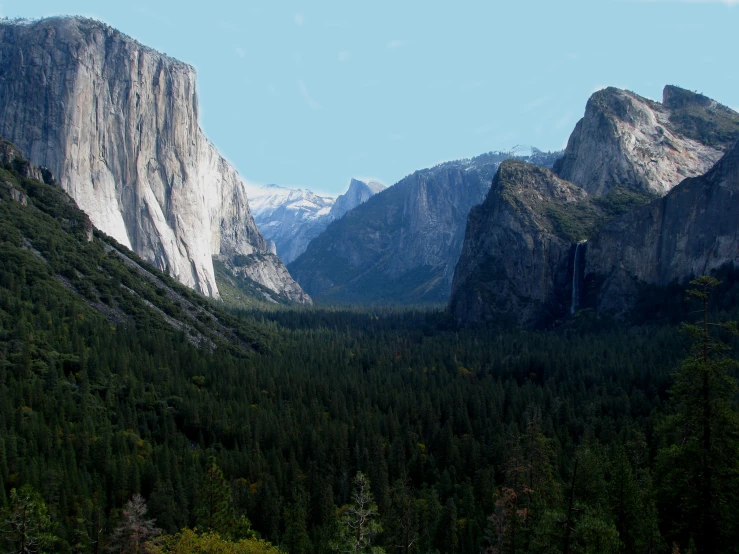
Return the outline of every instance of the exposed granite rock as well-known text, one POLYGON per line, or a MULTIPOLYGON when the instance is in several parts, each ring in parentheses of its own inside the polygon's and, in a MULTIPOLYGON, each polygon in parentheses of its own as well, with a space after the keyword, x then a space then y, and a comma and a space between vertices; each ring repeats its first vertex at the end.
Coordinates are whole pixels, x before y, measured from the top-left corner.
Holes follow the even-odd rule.
POLYGON ((504 161, 496 174, 485 202, 470 211, 464 244, 454 276, 449 309, 459 323, 511 322, 527 326, 537 325, 563 315, 569 307, 569 291, 567 285, 572 279, 571 265, 573 246, 571 239, 561 236, 560 225, 549 207, 556 206, 564 210, 575 209, 586 200, 587 194, 583 189, 559 178, 547 169, 516 161, 504 161))
MULTIPOLYGON (((0 132, 18 146, 33 163, 49 167, 61 185, 90 217, 94 225, 185 284, 211 296, 218 296, 212 262, 212 256, 251 255, 268 249, 251 216, 244 183, 235 170, 224 160, 199 129, 195 71, 192 67, 154 51, 98 21, 76 18, 55 18, 32 22, 0 22, 0 132)), ((288 275, 287 280, 269 279, 272 286, 292 288, 295 284, 288 275)))
POLYGON ((339 219, 351 210, 364 203, 376 194, 386 189, 385 185, 377 181, 372 180, 364 181, 352 178, 346 192, 338 197, 333 205, 329 214, 328 222, 339 219))
POLYGON ((662 286, 710 273, 727 265, 739 268, 739 142, 704 176, 687 179, 673 189, 664 197, 610 222, 589 241, 585 265, 585 280, 590 283, 595 306, 603 313, 620 315, 627 311, 637 299, 642 284, 662 286))
POLYGON ((274 293, 267 300, 274 301, 273 296, 291 302, 303 304, 312 304, 312 300, 297 283, 293 281, 284 264, 278 256, 270 252, 259 252, 247 257, 226 258, 222 256, 218 258, 233 274, 259 283, 274 293), (292 282, 292 286, 285 284, 292 282))
MULTIPOLYGON (((739 134, 739 115, 707 98, 673 87, 666 87, 664 106, 618 89, 602 90, 591 97, 584 117, 573 132, 565 156, 554 164, 554 173, 508 162, 504 163, 484 204, 471 211, 461 257, 456 269, 449 309, 460 324, 504 320, 526 326, 548 324, 582 305, 581 293, 587 295, 587 304, 608 313, 623 313, 632 307, 642 284, 663 285, 717 268, 736 259, 738 216, 730 206, 734 190, 725 186, 718 195, 717 181, 727 182, 727 170, 712 170, 713 177, 691 177, 669 192, 683 175, 698 175, 708 170, 728 147, 726 141, 739 134), (576 246, 588 238, 587 245, 576 246)), ((729 155, 717 167, 732 167, 729 155)))
POLYGON ((726 149, 739 135, 739 114, 706 98, 669 85, 664 92, 664 104, 657 103, 627 91, 609 88, 596 92, 588 102, 585 115, 578 123, 570 138, 564 155, 555 165, 554 170, 559 176, 580 186, 593 195, 606 195, 614 186, 624 185, 662 196, 685 178, 703 174, 721 157, 726 149))
MULTIPOLYGON (((445 302, 448 298, 455 266, 461 250, 468 213, 472 207, 483 201, 493 176, 503 160, 513 157, 510 153, 497 152, 470 159, 445 163, 413 173, 346 214, 310 243, 305 253, 288 266, 298 281, 310 294, 331 302, 414 303, 445 302)), ((533 163, 551 164, 558 154, 547 154, 536 151, 530 159, 533 163)))

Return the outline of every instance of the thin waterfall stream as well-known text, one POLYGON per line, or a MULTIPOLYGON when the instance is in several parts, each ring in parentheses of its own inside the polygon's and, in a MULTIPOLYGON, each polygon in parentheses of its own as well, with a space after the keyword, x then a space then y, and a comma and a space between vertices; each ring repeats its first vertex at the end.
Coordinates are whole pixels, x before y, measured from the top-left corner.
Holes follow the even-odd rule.
POLYGON ((572 284, 572 293, 570 314, 574 314, 579 306, 580 298, 580 266, 582 262, 582 252, 587 241, 586 240, 577 243, 574 254, 572 284))

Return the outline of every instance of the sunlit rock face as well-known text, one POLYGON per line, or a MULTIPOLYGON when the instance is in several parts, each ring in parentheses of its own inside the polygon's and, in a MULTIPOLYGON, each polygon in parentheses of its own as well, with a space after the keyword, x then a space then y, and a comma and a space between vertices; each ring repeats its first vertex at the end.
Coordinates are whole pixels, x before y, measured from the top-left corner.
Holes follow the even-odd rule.
POLYGON ((663 103, 652 101, 625 90, 609 88, 596 92, 588 101, 584 117, 578 123, 570 138, 564 155, 554 167, 555 172, 562 178, 580 186, 591 194, 602 196, 618 185, 625 185, 657 195, 664 195, 685 178, 705 174, 721 157, 739 133, 739 114, 703 96, 671 86, 664 88, 663 103))
MULTIPOLYGON (((199 126, 195 68, 144 46, 99 21, 77 18, 53 18, 32 22, 0 22, 0 133, 15 143, 33 163, 51 168, 59 183, 89 215, 94 225, 183 283, 207 295, 218 297, 212 258, 269 251, 250 214, 244 180, 205 137, 199 126)), ((285 271, 288 281, 269 278, 270 286, 293 288, 294 283, 285 271)))

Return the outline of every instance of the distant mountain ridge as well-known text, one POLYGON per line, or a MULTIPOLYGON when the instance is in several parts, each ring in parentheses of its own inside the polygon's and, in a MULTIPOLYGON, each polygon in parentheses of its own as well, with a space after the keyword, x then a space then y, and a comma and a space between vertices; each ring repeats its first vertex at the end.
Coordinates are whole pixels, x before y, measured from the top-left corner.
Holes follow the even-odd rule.
MULTIPOLYGON (((438 303, 447 301, 454 269, 462 246, 467 216, 471 207, 483 201, 500 163, 515 156, 508 152, 492 152, 473 158, 441 163, 431 168, 419 170, 378 194, 333 223, 320 235, 313 240, 303 254, 289 265, 291 273, 305 289, 325 302, 354 303, 438 303)), ((559 153, 545 153, 534 149, 529 156, 519 159, 551 167, 559 153)))
POLYGON ((275 243, 278 256, 287 264, 304 252, 310 241, 321 233, 329 224, 385 188, 382 183, 373 180, 363 181, 352 178, 346 192, 337 198, 318 195, 307 189, 295 189, 273 185, 250 189, 250 204, 256 224, 266 239, 275 243))

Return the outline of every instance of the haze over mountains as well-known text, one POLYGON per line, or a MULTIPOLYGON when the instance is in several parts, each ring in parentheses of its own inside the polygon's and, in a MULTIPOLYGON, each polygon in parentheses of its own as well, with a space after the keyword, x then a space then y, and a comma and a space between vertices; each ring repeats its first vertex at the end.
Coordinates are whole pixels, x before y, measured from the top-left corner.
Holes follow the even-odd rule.
POLYGON ((698 272, 735 264, 736 239, 731 236, 730 219, 714 202, 702 204, 705 190, 732 190, 731 157, 697 184, 679 183, 706 174, 730 149, 739 134, 739 115, 712 99, 672 86, 665 87, 662 103, 611 87, 593 94, 563 153, 531 151, 494 152, 417 171, 387 189, 379 182, 351 179, 347 192, 336 199, 300 189, 249 186, 200 131, 194 68, 143 46, 101 22, 79 18, 53 18, 36 22, 0 22, 0 131, 36 165, 48 167, 58 183, 89 216, 92 224, 176 279, 207 296, 218 297, 220 285, 237 289, 264 302, 311 303, 309 294, 326 303, 387 304, 446 303, 460 325, 510 318, 521 325, 540 325, 560 320, 583 306, 621 313, 635 303, 643 284, 664 286, 698 272), (692 230, 677 243, 660 230, 679 224, 692 230), (650 223, 629 219, 644 216, 650 223))
POLYGON ((371 180, 363 181, 352 178, 346 192, 338 197, 320 196, 308 190, 287 188, 274 185, 250 189, 250 205, 256 224, 266 239, 274 242, 277 254, 286 265, 302 254, 310 241, 321 233, 329 224, 385 188, 384 184, 371 180))
MULTIPOLYGON (((503 160, 515 157, 515 152, 492 152, 470 159, 448 162, 413 173, 374 197, 331 225, 309 244, 304 254, 289 265, 290 271, 309 293, 329 302, 372 303, 438 303, 447 301, 453 273, 461 248, 467 216, 471 207, 482 202, 489 188, 491 179, 503 160)), ((530 163, 552 166, 559 153, 544 153, 535 149, 520 158, 530 163)))

